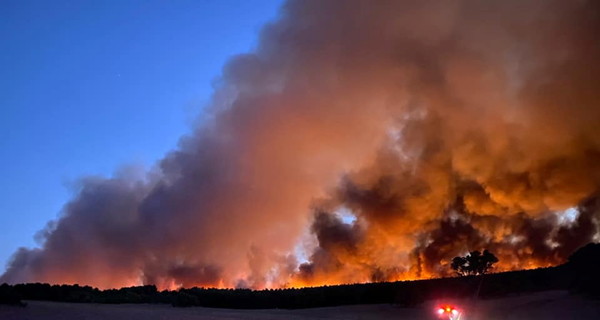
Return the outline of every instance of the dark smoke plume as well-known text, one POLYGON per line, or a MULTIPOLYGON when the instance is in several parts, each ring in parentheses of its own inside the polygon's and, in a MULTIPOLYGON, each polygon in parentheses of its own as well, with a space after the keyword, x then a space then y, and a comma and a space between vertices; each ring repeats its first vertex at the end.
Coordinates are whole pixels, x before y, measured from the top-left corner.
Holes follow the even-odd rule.
POLYGON ((84 179, 73 199, 65 206, 59 219, 42 232, 43 244, 40 249, 18 249, 0 282, 40 282, 88 284, 104 288, 149 283, 165 288, 184 286, 251 287, 256 288, 421 278, 447 275, 450 258, 474 250, 489 249, 500 258, 499 271, 559 264, 579 246, 598 239, 600 175, 600 24, 600 1, 436 1, 298 0, 285 3, 277 20, 264 28, 256 52, 237 56, 225 66, 206 119, 147 175, 133 180, 127 173, 109 178, 84 179))

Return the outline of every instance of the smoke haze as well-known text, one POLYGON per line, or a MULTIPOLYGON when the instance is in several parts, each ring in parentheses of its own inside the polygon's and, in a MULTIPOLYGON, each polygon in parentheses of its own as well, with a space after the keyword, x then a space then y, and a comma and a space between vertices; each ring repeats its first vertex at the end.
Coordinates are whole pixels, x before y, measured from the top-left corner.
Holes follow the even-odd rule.
POLYGON ((136 175, 125 170, 110 178, 83 178, 72 200, 65 205, 60 217, 40 233, 42 248, 17 250, 0 282, 81 283, 105 288, 150 283, 165 288, 200 286, 259 288, 424 278, 451 274, 448 264, 455 255, 487 248, 499 257, 498 271, 558 264, 581 245, 598 240, 600 212, 600 45, 600 1, 343 1, 291 0, 284 5, 277 20, 263 28, 256 52, 233 57, 224 68, 205 120, 150 172, 136 175))

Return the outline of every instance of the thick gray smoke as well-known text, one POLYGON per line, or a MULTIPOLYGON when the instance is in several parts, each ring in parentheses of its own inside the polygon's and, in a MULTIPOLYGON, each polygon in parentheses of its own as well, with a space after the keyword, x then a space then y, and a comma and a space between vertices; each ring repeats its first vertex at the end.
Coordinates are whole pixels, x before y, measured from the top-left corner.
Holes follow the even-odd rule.
POLYGON ((500 256, 500 269, 507 270, 560 263, 578 246, 598 239, 600 175, 600 49, 600 1, 438 1, 298 0, 285 3, 277 20, 264 28, 256 52, 237 56, 226 65, 208 111, 209 116, 148 174, 134 180, 128 175, 83 180, 72 201, 65 205, 60 218, 43 231, 43 246, 38 249, 18 249, 0 282, 39 282, 88 284, 104 288, 149 283, 165 288, 181 286, 272 287, 426 277, 446 274, 445 264, 455 255, 485 247, 500 256), (298 251, 308 251, 305 262, 298 251))

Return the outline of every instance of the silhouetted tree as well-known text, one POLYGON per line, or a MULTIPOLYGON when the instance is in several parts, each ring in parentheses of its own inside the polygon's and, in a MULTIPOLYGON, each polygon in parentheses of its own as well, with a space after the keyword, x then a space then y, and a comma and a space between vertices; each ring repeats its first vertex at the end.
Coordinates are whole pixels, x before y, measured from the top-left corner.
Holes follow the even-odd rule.
POLYGON ((26 306, 24 305, 26 304, 21 301, 21 297, 15 289, 11 286, 5 283, 3 283, 0 287, 0 304, 17 305, 22 306, 26 306))
POLYGON ((457 274, 462 276, 471 275, 481 275, 487 273, 493 266, 493 264, 499 261, 497 257, 493 254, 487 250, 483 250, 483 254, 478 251, 473 251, 468 254, 464 257, 456 256, 458 257, 453 258, 451 265, 452 269, 456 271, 457 274))

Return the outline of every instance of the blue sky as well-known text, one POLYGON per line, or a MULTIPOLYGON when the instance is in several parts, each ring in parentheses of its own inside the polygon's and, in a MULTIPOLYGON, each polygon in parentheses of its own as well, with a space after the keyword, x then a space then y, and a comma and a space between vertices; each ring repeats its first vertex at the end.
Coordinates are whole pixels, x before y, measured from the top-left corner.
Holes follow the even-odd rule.
POLYGON ((94 1, 52 1, 2 0, 0 4, 0 174, 0 263, 4 265, 18 246, 35 246, 34 234, 45 226, 48 221, 57 217, 63 204, 70 198, 69 184, 86 175, 110 175, 118 168, 128 164, 150 166, 176 145, 179 137, 189 131, 192 123, 210 97, 213 81, 219 74, 223 65, 232 55, 253 50, 261 26, 276 17, 281 0, 136 1, 132 0, 94 1))

